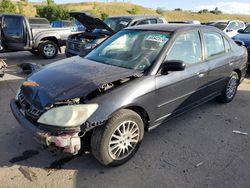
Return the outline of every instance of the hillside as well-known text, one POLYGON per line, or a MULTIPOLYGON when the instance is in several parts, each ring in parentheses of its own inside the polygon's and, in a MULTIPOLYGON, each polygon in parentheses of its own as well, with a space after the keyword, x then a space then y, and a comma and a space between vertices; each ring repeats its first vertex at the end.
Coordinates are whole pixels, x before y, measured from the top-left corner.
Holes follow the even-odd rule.
MULTIPOLYGON (((146 8, 142 6, 133 4, 131 3, 126 3, 114 2, 110 3, 90 2, 85 2, 81 3, 74 3, 60 4, 60 6, 68 9, 69 10, 89 11, 91 12, 95 15, 99 17, 100 17, 101 13, 106 13, 111 16, 114 15, 120 15, 129 14, 128 11, 131 11, 133 8, 136 9, 137 14, 157 14, 155 9, 146 8)), ((224 19, 239 19, 241 20, 250 22, 250 15, 243 15, 221 14, 217 15, 210 13, 204 13, 200 14, 195 12, 187 11, 171 11, 167 10, 162 13, 163 16, 168 20, 198 20, 202 22, 206 22, 211 20, 224 19)), ((38 5, 41 5, 41 3, 29 3, 24 7, 24 11, 27 16, 35 16, 36 14, 36 8, 34 8, 38 5)))

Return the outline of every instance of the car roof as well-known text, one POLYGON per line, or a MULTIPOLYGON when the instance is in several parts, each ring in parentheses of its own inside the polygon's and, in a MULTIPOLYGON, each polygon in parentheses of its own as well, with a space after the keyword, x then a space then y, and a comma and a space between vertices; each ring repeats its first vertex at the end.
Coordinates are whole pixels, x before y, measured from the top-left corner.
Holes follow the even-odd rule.
POLYGON ((207 23, 216 22, 232 22, 233 21, 242 22, 244 21, 238 20, 212 20, 214 21, 210 21, 207 23))
POLYGON ((125 18, 133 20, 136 19, 140 19, 155 18, 160 18, 163 16, 151 15, 121 15, 117 16, 111 16, 107 18, 125 18))
POLYGON ((146 24, 144 25, 139 25, 131 27, 125 28, 128 29, 145 30, 161 31, 166 32, 174 32, 184 30, 201 29, 208 29, 216 31, 220 31, 220 30, 214 27, 210 26, 203 25, 191 24, 146 24))

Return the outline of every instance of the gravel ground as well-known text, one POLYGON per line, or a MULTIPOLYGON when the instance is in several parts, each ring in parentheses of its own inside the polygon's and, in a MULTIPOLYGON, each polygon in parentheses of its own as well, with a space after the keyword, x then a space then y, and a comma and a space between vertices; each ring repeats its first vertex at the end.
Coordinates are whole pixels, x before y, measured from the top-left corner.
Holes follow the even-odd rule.
MULTIPOLYGON (((243 188, 250 186, 250 123, 249 119, 250 93, 250 78, 246 78, 239 88, 238 93, 234 101, 229 104, 221 104, 211 101, 185 114, 162 125, 151 132, 146 134, 140 149, 137 153, 129 162, 122 166, 114 168, 108 168, 101 165, 93 158, 89 152, 85 152, 81 155, 73 157, 65 154, 54 153, 45 149, 33 140, 30 136, 17 122, 10 111, 9 102, 15 95, 17 89, 23 80, 25 76, 15 65, 26 62, 44 64, 50 63, 56 60, 44 60, 34 56, 26 52, 19 52, 17 53, 1 54, 1 58, 5 58, 9 67, 4 78, 0 80, 0 177, 0 187, 105 187, 178 187, 193 188, 208 187, 243 188), (237 130, 249 133, 249 135, 240 135, 231 132, 237 130)), ((57 59, 63 59, 65 54, 61 54, 57 59)))

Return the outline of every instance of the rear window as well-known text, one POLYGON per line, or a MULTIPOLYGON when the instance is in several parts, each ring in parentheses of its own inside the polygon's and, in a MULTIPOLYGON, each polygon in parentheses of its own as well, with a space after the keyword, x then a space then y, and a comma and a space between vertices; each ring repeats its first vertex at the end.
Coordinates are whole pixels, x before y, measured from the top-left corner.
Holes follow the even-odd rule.
POLYGON ((44 18, 29 18, 28 21, 29 19, 29 23, 33 25, 34 24, 48 24, 46 25, 50 24, 48 20, 44 18))
POLYGON ((227 27, 228 23, 229 22, 215 22, 207 25, 213 26, 219 29, 223 30, 227 27))

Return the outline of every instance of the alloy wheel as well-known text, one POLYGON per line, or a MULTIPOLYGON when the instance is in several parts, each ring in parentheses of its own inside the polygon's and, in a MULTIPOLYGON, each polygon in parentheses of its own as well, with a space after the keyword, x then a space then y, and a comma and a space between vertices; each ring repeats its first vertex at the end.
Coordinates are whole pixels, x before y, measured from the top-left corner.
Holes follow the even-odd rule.
POLYGON ((231 99, 235 94, 237 89, 238 81, 238 80, 236 76, 232 76, 229 81, 226 89, 226 95, 228 99, 231 99))
POLYGON ((122 123, 115 129, 115 130, 112 135, 109 142, 109 155, 115 160, 121 160, 127 157, 133 152, 136 147, 136 146, 139 141, 140 135, 139 128, 138 124, 133 121, 126 121, 122 123))
POLYGON ((43 52, 44 50, 44 54, 46 54, 46 56, 50 57, 54 55, 56 51, 56 49, 54 45, 50 44, 46 44, 44 47, 43 52))

